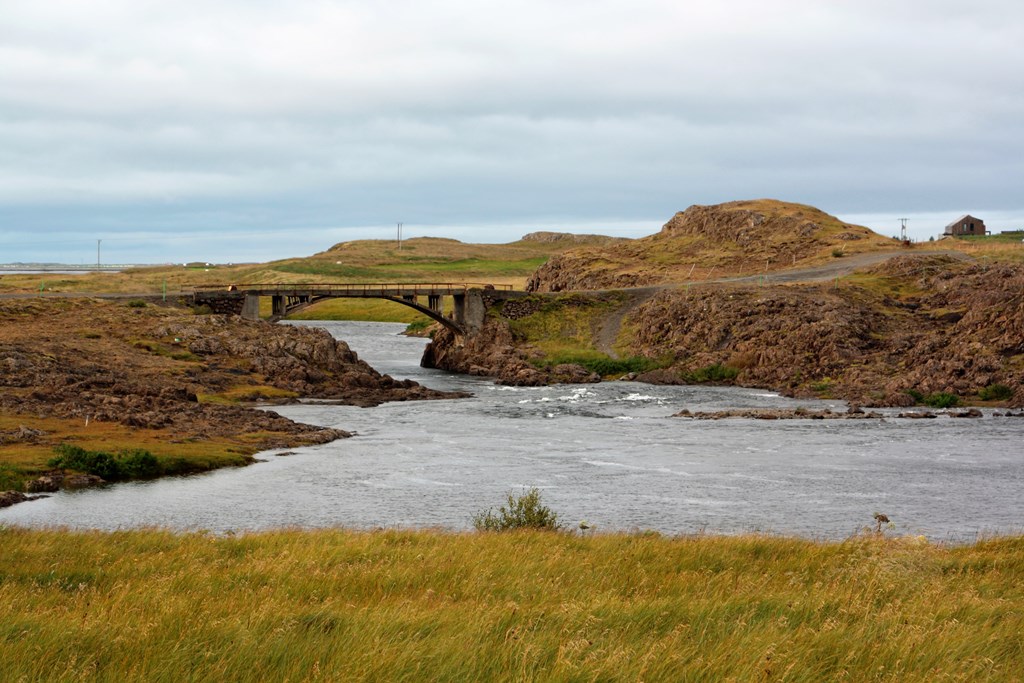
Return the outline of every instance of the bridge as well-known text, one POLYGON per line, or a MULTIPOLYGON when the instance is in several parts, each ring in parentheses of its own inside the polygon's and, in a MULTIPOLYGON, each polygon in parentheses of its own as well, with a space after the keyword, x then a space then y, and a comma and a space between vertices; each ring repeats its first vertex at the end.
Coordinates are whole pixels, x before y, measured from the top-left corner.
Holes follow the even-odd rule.
POLYGON ((383 298, 413 308, 461 335, 481 325, 486 308, 484 293, 495 295, 501 298, 517 294, 510 285, 459 283, 314 283, 310 284, 233 284, 192 286, 190 294, 195 305, 205 304, 217 312, 239 313, 246 319, 259 320, 259 297, 270 297, 272 319, 279 319, 321 300, 333 298, 383 298), (443 307, 444 297, 452 297, 453 307, 451 315, 446 315, 443 307))

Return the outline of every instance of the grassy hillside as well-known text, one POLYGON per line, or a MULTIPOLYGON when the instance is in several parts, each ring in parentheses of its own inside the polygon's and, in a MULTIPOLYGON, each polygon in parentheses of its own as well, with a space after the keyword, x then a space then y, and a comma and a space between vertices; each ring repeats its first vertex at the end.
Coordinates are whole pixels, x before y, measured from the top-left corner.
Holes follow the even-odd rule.
POLYGON ((580 536, 553 532, 464 534, 411 531, 279 531, 228 537, 151 531, 94 533, 0 529, 0 679, 11 680, 146 681, 422 680, 883 681, 1013 681, 1024 671, 1024 591, 1019 580, 1024 568, 1024 538, 997 539, 965 547, 936 546, 914 539, 886 539, 870 534, 837 544, 758 536, 666 538, 653 534, 580 536))
POLYGON ((417 238, 406 240, 399 251, 394 241, 366 240, 341 243, 309 257, 280 260, 262 264, 165 266, 135 269, 118 274, 46 275, 0 275, 0 292, 38 292, 42 283, 46 291, 161 293, 165 287, 170 295, 189 285, 231 283, 342 282, 469 282, 522 285, 530 274, 552 255, 583 245, 606 244, 619 240, 606 237, 537 233, 508 244, 470 244, 443 238, 417 238))
POLYGON ((708 206, 692 206, 672 217, 657 234, 612 247, 599 245, 578 249, 553 258, 530 279, 529 287, 537 291, 558 291, 660 285, 808 267, 851 255, 900 249, 899 242, 879 235, 867 228, 846 223, 818 209, 805 205, 763 199, 708 206))

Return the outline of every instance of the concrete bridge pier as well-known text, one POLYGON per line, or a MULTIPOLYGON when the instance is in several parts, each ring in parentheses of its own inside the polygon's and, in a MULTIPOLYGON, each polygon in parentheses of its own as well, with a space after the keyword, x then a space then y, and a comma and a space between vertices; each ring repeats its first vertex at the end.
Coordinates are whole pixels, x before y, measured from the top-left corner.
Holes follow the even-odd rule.
POLYGON ((282 295, 272 295, 271 299, 272 301, 272 316, 277 317, 284 317, 287 313, 287 305, 288 303, 286 297, 282 295))
POLYGON ((442 299, 441 295, 433 294, 428 294, 428 308, 440 314, 443 313, 441 303, 442 299))
POLYGON ((250 320, 259 320, 259 300, 260 298, 258 294, 246 293, 244 299, 241 313, 241 317, 250 320))
POLYGON ((460 326, 465 327, 466 295, 464 294, 453 294, 453 300, 454 304, 453 309, 453 319, 460 326))

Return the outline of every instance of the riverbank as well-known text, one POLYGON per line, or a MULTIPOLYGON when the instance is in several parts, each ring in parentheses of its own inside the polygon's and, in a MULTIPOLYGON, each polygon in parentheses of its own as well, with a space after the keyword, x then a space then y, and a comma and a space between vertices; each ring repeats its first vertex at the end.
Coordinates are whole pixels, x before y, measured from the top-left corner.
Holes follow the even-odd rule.
POLYGON ((1020 638, 1024 600, 1018 580, 1024 569, 1024 538, 999 538, 964 546, 934 545, 915 539, 890 539, 869 533, 834 544, 765 536, 724 537, 547 533, 455 534, 424 531, 283 531, 227 537, 148 530, 108 533, 0 528, 0 676, 5 680, 167 681, 178 680, 775 680, 1012 681, 1024 668, 1020 638))
POLYGON ((621 377, 656 384, 722 384, 764 389, 799 398, 838 399, 870 407, 951 406, 1024 407, 1024 311, 1019 298, 1024 285, 1024 264, 967 262, 947 256, 907 254, 831 281, 776 284, 740 281, 591 292, 543 293, 492 304, 482 329, 464 340, 439 329, 423 360, 430 367, 494 377, 503 384, 533 386, 554 382, 590 382, 621 377))
MULTIPOLYGON (((57 446, 70 445, 94 455, 78 457, 95 462, 141 460, 136 451, 147 451, 157 462, 148 461, 144 472, 174 474, 248 464, 256 451, 325 443, 348 435, 346 431, 301 424, 255 407, 313 397, 349 405, 372 406, 383 402, 459 397, 382 375, 358 358, 345 344, 321 330, 247 321, 231 316, 195 315, 188 309, 152 305, 140 300, 42 299, 0 301, 0 491, 46 491, 81 479, 60 479, 49 463, 57 446), (47 476, 49 484, 32 484, 47 476)), ((121 467, 119 473, 130 479, 139 468, 121 467)))

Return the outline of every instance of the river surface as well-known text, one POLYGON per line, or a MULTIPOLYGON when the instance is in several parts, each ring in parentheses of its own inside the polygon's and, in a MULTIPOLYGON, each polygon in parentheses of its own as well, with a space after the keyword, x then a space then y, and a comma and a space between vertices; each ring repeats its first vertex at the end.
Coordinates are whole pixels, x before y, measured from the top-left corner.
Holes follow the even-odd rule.
POLYGON ((108 529, 150 526, 223 532, 285 527, 438 527, 458 530, 471 528, 474 513, 502 503, 507 492, 539 487, 543 500, 571 528, 585 520, 598 531, 654 530, 667 533, 760 531, 840 540, 871 524, 874 511, 888 515, 899 534, 923 534, 936 540, 971 541, 979 535, 1022 533, 1024 519, 1024 418, 985 417, 974 419, 820 421, 739 419, 699 421, 670 417, 677 411, 756 407, 846 408, 841 402, 791 400, 766 391, 718 387, 659 387, 627 382, 531 388, 501 387, 483 379, 419 368, 424 340, 400 336, 401 324, 316 322, 347 342, 374 367, 395 377, 409 377, 437 389, 473 391, 472 399, 386 404, 373 409, 310 403, 273 409, 295 420, 354 431, 358 436, 325 445, 259 454, 261 462, 245 468, 70 492, 0 510, 0 524, 108 529))

